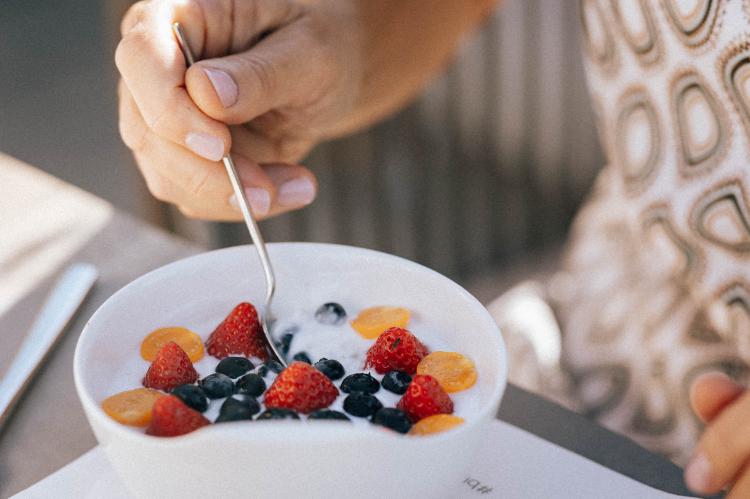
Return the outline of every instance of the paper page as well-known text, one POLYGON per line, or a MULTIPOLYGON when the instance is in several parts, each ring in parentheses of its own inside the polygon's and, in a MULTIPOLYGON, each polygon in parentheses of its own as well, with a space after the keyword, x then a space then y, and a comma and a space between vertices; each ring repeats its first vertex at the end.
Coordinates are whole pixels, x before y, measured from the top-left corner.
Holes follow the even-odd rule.
MULTIPOLYGON (((463 481, 463 492, 459 499, 497 498, 538 499, 569 497, 606 499, 610 498, 637 497, 641 499, 658 499, 683 497, 656 490, 524 431, 503 422, 492 422, 492 429, 488 433, 484 447, 480 452, 470 474, 463 481)), ((14 499, 46 499, 50 497, 74 497, 82 499, 128 499, 127 493, 109 464, 103 451, 97 447, 35 485, 16 495, 14 499)))
POLYGON ((682 497, 654 489, 511 425, 495 420, 470 474, 463 482, 465 487, 460 499, 497 498, 535 498, 540 499, 570 497, 612 498, 635 497, 642 499, 673 498, 682 497))

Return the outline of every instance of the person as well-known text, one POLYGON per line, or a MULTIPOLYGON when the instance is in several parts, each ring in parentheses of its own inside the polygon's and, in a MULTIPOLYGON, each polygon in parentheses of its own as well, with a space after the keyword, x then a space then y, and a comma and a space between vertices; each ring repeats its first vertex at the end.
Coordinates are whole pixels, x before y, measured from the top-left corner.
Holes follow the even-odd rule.
POLYGON ((176 205, 186 216, 212 220, 237 220, 241 217, 219 161, 230 148, 254 213, 262 219, 309 204, 318 192, 314 174, 296 163, 318 142, 360 130, 393 112, 418 93, 425 83, 448 62, 458 40, 489 12, 492 0, 442 1, 441 8, 425 9, 422 2, 379 1, 375 2, 256 0, 248 1, 138 2, 126 13, 121 25, 123 37, 114 56, 122 78, 119 88, 121 136, 134 155, 153 196, 176 205), (203 59, 186 72, 169 25, 172 19, 184 24, 192 50, 203 59))
MULTIPOLYGON (((750 497, 750 431, 744 421, 750 416, 750 394, 744 389, 750 356, 750 216, 747 161, 750 121, 750 3, 740 0, 706 0, 701 2, 580 0, 584 53, 594 110, 608 161, 588 202, 576 219, 562 271, 548 282, 525 284, 490 305, 516 355, 511 363, 512 379, 579 410, 682 463, 687 460, 686 481, 695 492, 714 493, 730 485, 730 497, 750 497)), ((365 128, 404 106, 449 62, 460 40, 486 18, 495 6, 495 0, 214 0, 153 0, 136 3, 125 16, 115 58, 120 74, 120 130, 154 196, 177 206, 187 216, 212 220, 237 220, 241 217, 218 159, 231 150, 255 214, 262 219, 305 206, 314 200, 318 188, 313 173, 298 163, 315 144, 365 128), (170 28, 172 21, 182 22, 199 62, 187 70, 170 28)))

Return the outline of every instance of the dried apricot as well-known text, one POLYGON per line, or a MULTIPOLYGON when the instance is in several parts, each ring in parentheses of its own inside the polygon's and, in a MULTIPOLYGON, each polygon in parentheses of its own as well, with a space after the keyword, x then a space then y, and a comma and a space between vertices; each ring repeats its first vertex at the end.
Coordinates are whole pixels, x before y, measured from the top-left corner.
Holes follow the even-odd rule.
POLYGON ((417 374, 426 374, 436 378, 444 390, 449 393, 461 391, 469 388, 473 386, 477 379, 477 374, 473 361, 458 353, 437 351, 429 354, 422 359, 417 366, 417 374))
POLYGON ((457 416, 446 414, 434 414, 436 415, 429 416, 420 420, 411 427, 409 434, 416 435, 428 435, 442 432, 464 423, 464 419, 457 416))
POLYGON ((141 344, 140 353, 143 359, 150 362, 154 360, 158 351, 162 346, 171 341, 177 343, 187 354, 193 364, 200 360, 204 354, 204 350, 203 343, 199 335, 186 328, 180 327, 166 327, 154 330, 148 335, 144 339, 141 344))
POLYGON ((406 328, 410 319, 410 311, 402 307, 382 306, 378 306, 362 310, 355 319, 351 322, 351 326, 362 336, 367 339, 375 339, 386 330, 392 327, 406 328))
POLYGON ((156 400, 166 395, 160 391, 144 388, 132 389, 134 390, 125 391, 109 397, 102 402, 102 409, 111 417, 120 423, 132 426, 146 426, 150 423, 153 406, 156 400))

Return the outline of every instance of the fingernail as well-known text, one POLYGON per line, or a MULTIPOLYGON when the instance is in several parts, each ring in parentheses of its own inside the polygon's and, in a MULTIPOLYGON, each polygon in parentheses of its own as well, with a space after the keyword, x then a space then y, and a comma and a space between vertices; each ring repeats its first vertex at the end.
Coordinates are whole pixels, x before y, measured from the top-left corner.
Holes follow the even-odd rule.
POLYGON ((204 70, 222 104, 226 108, 230 107, 236 103, 238 98, 238 88, 232 77, 226 72, 220 70, 204 68, 204 70))
POLYGON ((711 481, 711 470, 710 463, 702 453, 698 451, 690 460, 685 471, 685 479, 686 483, 690 489, 696 492, 704 492, 709 489, 711 481))
MULTIPOLYGON (((268 192, 261 188, 249 187, 244 190, 252 211, 254 215, 259 216, 267 214, 270 209, 270 196, 268 192)), ((238 209, 239 211, 239 203, 235 195, 233 193, 229 199, 229 204, 238 209)))
POLYGON ((280 186, 278 190, 278 200, 279 204, 289 207, 294 207, 307 205, 313 201, 316 194, 314 185, 307 177, 300 177, 295 179, 287 181, 280 186))
POLYGON ((224 145, 222 140, 207 134, 198 132, 188 133, 185 141, 188 148, 196 154, 206 159, 213 161, 218 161, 222 159, 224 152, 224 145))

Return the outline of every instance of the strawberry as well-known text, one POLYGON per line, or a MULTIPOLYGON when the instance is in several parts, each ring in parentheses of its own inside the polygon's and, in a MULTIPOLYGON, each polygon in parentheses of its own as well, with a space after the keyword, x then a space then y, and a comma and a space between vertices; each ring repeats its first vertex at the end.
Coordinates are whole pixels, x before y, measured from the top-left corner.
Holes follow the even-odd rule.
POLYGON ((434 377, 427 375, 417 375, 413 379, 402 398, 397 404, 397 408, 405 412, 412 422, 416 422, 426 417, 437 414, 451 414, 453 411, 453 403, 449 396, 434 377))
POLYGON ((268 359, 265 337, 261 327, 255 307, 251 303, 243 302, 236 306, 214 330, 205 343, 209 354, 217 358, 222 359, 232 354, 241 354, 247 357, 256 357, 264 361, 268 359))
POLYGON ((184 384, 190 384, 194 382, 198 379, 198 375, 185 351, 176 343, 170 341, 162 346, 158 351, 142 382, 145 387, 166 391, 170 391, 177 386, 184 384))
POLYGON ((329 378, 312 366, 304 362, 297 361, 292 363, 278 375, 266 393, 264 400, 266 406, 272 408, 284 408, 303 413, 307 413, 327 407, 337 398, 339 391, 329 378))
POLYGON ((188 407, 177 397, 172 395, 168 395, 160 398, 155 402, 152 411, 151 421, 146 431, 147 434, 156 436, 167 437, 182 435, 193 431, 203 426, 210 424, 209 420, 197 411, 188 407))
POLYGON ((381 334, 367 352, 365 368, 374 368, 378 373, 383 374, 393 370, 403 371, 410 375, 415 373, 417 365, 423 357, 429 353, 428 349, 412 334, 408 330, 397 327, 392 327, 381 334))

